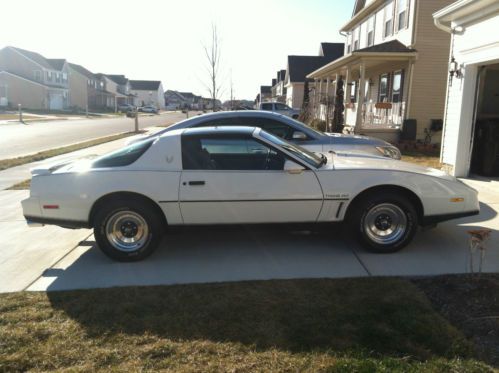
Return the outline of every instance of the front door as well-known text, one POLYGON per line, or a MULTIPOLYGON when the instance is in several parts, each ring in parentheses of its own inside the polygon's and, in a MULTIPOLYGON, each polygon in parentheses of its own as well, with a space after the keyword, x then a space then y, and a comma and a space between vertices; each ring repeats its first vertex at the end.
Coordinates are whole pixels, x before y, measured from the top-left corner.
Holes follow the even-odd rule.
POLYGON ((183 173, 181 177, 179 197, 184 224, 223 224, 246 223, 315 222, 321 210, 323 199, 321 187, 314 172, 308 169, 300 173, 290 173, 284 170, 285 155, 249 136, 241 135, 225 135, 184 135, 182 139, 183 173))

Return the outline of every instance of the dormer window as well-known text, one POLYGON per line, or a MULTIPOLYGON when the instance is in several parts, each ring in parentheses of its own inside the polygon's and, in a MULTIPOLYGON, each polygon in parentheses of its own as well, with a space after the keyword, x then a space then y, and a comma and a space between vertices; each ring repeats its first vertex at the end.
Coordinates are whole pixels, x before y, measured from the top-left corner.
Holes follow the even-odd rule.
POLYGON ((392 35, 393 35, 393 14, 394 8, 393 1, 392 1, 386 5, 384 9, 384 38, 386 38, 392 35))
POLYGON ((407 13, 408 15, 407 8, 407 0, 398 0, 397 12, 398 18, 398 23, 397 30, 399 31, 407 27, 407 13))

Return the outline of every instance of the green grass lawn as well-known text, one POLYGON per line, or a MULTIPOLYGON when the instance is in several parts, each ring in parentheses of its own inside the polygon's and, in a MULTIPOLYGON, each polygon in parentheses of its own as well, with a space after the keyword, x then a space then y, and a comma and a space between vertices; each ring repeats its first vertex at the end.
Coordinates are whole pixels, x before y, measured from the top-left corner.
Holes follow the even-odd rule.
POLYGON ((366 279, 272 281, 110 289, 41 293, 13 293, 0 295, 0 371, 42 371, 61 370, 82 371, 105 370, 121 371, 164 370, 175 372, 378 372, 478 372, 493 371, 490 367, 475 359, 473 346, 460 330, 435 311, 425 294, 412 281, 394 278, 371 278, 366 279))

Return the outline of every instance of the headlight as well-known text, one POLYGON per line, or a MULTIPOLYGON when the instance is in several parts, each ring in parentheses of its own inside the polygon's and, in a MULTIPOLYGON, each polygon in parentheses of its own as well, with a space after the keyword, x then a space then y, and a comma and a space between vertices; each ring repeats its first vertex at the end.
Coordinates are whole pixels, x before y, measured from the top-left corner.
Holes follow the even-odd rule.
POLYGON ((399 149, 393 146, 379 146, 375 148, 384 156, 398 160, 402 159, 401 158, 401 153, 399 149))

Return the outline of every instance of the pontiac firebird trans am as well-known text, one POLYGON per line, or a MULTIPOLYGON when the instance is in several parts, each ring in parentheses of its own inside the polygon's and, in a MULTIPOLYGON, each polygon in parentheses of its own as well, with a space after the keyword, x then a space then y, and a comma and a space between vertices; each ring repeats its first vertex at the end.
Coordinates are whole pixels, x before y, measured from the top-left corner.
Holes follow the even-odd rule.
POLYGON ((387 253, 399 250, 410 242, 419 226, 433 225, 441 221, 479 213, 479 205, 476 191, 442 172, 383 157, 313 153, 255 127, 205 127, 170 131, 92 160, 86 160, 32 170, 31 197, 21 202, 27 223, 57 225, 69 228, 93 227, 97 243, 104 253, 117 260, 132 261, 143 259, 157 247, 167 226, 185 225, 280 223, 328 223, 345 221, 364 246, 374 252, 387 253))

